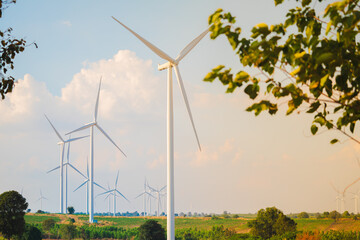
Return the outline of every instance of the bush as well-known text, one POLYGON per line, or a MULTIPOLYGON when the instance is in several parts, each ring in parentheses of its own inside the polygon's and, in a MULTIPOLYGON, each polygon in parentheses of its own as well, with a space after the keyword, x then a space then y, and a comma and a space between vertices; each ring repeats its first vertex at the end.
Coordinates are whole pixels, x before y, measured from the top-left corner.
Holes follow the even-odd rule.
POLYGON ((147 221, 139 227, 139 240, 166 240, 165 235, 165 231, 162 227, 157 221, 153 220, 149 220, 147 221))
POLYGON ((55 225, 55 220, 51 218, 49 219, 47 219, 42 222, 42 226, 43 230, 48 231, 50 231, 55 225))
POLYGON ((61 225, 59 230, 61 237, 61 238, 70 240, 74 238, 77 232, 77 230, 75 226, 71 224, 66 224, 68 225, 63 224, 65 225, 61 225))
POLYGON ((27 224, 26 224, 24 233, 23 234, 21 238, 21 240, 41 240, 42 238, 42 234, 40 230, 34 226, 27 224))
POLYGON ((301 212, 298 216, 298 218, 309 218, 309 214, 306 212, 301 212))

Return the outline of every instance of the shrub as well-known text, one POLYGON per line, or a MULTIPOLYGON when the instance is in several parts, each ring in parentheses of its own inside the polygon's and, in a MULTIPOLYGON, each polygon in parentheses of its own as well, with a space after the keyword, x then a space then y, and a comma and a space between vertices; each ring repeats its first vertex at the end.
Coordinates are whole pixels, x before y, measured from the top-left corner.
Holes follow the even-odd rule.
POLYGON ((149 220, 147 221, 139 227, 139 240, 165 240, 165 231, 163 228, 157 221, 153 220, 149 220))

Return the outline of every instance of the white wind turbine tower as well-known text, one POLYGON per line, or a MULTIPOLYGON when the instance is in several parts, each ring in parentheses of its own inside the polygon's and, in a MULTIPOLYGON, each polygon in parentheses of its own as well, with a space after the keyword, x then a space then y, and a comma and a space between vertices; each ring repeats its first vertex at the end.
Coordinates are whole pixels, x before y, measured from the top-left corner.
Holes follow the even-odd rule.
POLYGON ((47 116, 45 115, 46 118, 50 124, 53 129, 60 140, 61 141, 57 144, 61 146, 60 153, 60 161, 59 165, 60 171, 60 213, 62 214, 64 213, 63 206, 64 208, 63 199, 63 165, 65 144, 77 140, 87 137, 87 136, 80 137, 76 138, 69 138, 68 140, 64 140, 56 129, 51 122, 47 116))
POLYGON ((135 199, 140 198, 138 197, 143 196, 144 212, 144 216, 147 216, 146 206, 147 204, 147 199, 148 197, 150 201, 150 197, 155 198, 154 196, 150 194, 147 188, 147 182, 145 177, 144 187, 144 191, 138 195, 135 199))
POLYGON ((90 170, 89 179, 90 183, 89 192, 89 222, 93 224, 94 216, 94 126, 96 126, 101 133, 123 154, 126 157, 125 153, 119 148, 116 144, 100 126, 97 122, 98 109, 99 99, 101 84, 101 78, 100 80, 99 87, 95 106, 94 119, 93 121, 83 126, 66 134, 66 135, 79 131, 89 128, 90 128, 90 170))
POLYGON ((48 200, 47 198, 42 195, 42 192, 40 188, 40 197, 37 201, 41 200, 40 201, 40 206, 41 204, 40 209, 41 210, 43 211, 42 206, 42 201, 43 199, 48 200))
MULTIPOLYGON (((86 184, 86 214, 89 214, 89 184, 90 178, 89 180, 89 176, 88 159, 87 162, 87 174, 86 178, 83 174, 81 175, 85 177, 85 178, 84 182, 76 188, 73 192, 77 191, 79 189, 86 184)), ((106 189, 94 181, 93 184, 106 191, 106 189)))
MULTIPOLYGON (((123 198, 129 202, 129 200, 117 189, 117 185, 118 181, 119 171, 118 171, 116 179, 114 186, 114 188, 104 192, 98 195, 98 196, 110 193, 111 194, 113 195, 113 216, 115 216, 116 212, 116 198, 118 197, 117 193, 121 195, 123 198)), ((108 194, 107 198, 109 196, 108 194)))
POLYGON ((201 152, 201 148, 193 120, 189 104, 181 76, 179 71, 178 64, 199 42, 209 31, 209 28, 201 34, 186 46, 175 59, 172 58, 165 53, 119 21, 115 17, 111 17, 138 38, 142 42, 148 47, 156 54, 160 57, 168 62, 164 64, 158 66, 158 70, 163 70, 168 69, 167 104, 167 184, 168 188, 167 203, 167 240, 175 240, 175 229, 174 206, 174 157, 173 134, 173 95, 172 68, 174 68, 175 72, 178 82, 191 122, 196 138, 198 146, 201 152))
POLYGON ((337 210, 338 212, 343 213, 345 210, 345 193, 346 187, 345 190, 342 192, 341 192, 336 188, 335 187, 332 183, 330 183, 332 187, 337 193, 338 195, 336 197, 337 206, 338 210, 337 210), (339 206, 338 202, 339 203, 341 204, 340 208, 339 210, 339 206))

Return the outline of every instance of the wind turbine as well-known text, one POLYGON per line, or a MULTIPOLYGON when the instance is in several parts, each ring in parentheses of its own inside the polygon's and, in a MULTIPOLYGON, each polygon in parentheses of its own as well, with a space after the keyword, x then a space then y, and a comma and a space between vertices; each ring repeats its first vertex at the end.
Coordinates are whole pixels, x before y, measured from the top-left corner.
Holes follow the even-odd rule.
POLYGON ((354 203, 355 205, 354 210, 355 214, 358 214, 359 213, 358 209, 358 205, 359 199, 360 198, 359 193, 360 191, 355 192, 357 193, 349 192, 353 195, 354 203))
MULTIPOLYGON (((86 184, 86 214, 89 214, 89 180, 90 182, 89 178, 89 174, 88 161, 87 159, 87 174, 86 178, 83 174, 81 175, 85 177, 85 178, 84 182, 77 187, 73 192, 77 191, 79 189, 86 184)), ((94 181, 93 184, 106 191, 106 189, 100 185, 98 184, 94 181)))
POLYGON ((40 205, 41 204, 40 210, 42 210, 42 201, 43 199, 48 200, 47 198, 42 195, 42 192, 40 188, 40 197, 37 201, 41 200, 40 201, 40 205))
MULTIPOLYGON (((104 192, 98 195, 98 196, 110 193, 111 194, 113 195, 113 216, 115 216, 116 212, 116 197, 118 197, 117 193, 121 195, 123 198, 129 202, 129 201, 119 190, 118 192, 117 185, 118 181, 119 171, 118 171, 116 179, 114 186, 114 188, 104 192)), ((107 198, 109 196, 108 194, 107 198)))
POLYGON ((147 202, 146 200, 148 196, 150 201, 150 197, 155 198, 153 195, 151 195, 147 189, 147 182, 145 177, 144 187, 144 191, 141 193, 136 197, 134 198, 136 199, 140 197, 141 196, 143 196, 144 212, 144 216, 147 216, 146 208, 147 202))
POLYGON ((101 84, 101 78, 100 80, 99 87, 96 102, 95 104, 94 119, 93 121, 83 126, 66 134, 66 135, 79 131, 89 128, 90 128, 90 171, 89 178, 90 182, 89 193, 89 203, 90 207, 89 212, 89 222, 93 224, 94 208, 94 188, 93 190, 94 184, 94 127, 95 125, 105 137, 126 157, 125 153, 119 148, 116 144, 100 126, 97 122, 98 109, 99 99, 101 84))
POLYGON ((151 191, 152 192, 156 193, 157 205, 157 216, 160 216, 160 212, 161 200, 162 191, 166 188, 166 185, 164 186, 160 189, 155 189, 148 185, 148 186, 151 191))
POLYGON ((172 68, 174 68, 175 72, 182 95, 191 121, 192 127, 194 131, 198 146, 201 152, 200 143, 197 134, 193 120, 189 104, 181 76, 179 71, 178 64, 199 42, 209 31, 208 29, 202 33, 185 47, 176 58, 175 60, 169 56, 164 52, 142 37, 115 18, 111 17, 129 31, 149 48, 156 54, 160 57, 168 62, 164 64, 158 66, 158 70, 168 69, 168 73, 167 100, 167 183, 168 187, 167 204, 167 240, 175 240, 175 228, 174 205, 174 164, 173 127, 173 95, 172 68))
POLYGON ((332 187, 337 193, 338 195, 336 197, 338 212, 343 213, 345 210, 345 192, 347 188, 342 192, 337 189, 332 183, 330 183, 332 187), (339 201, 341 203, 340 212, 339 209, 339 201))
MULTIPOLYGON (((67 156, 67 160, 64 164, 63 162, 63 167, 65 167, 65 207, 66 211, 67 209, 68 203, 67 205, 68 199, 68 166, 70 167, 78 173, 85 178, 86 178, 84 174, 83 174, 69 162, 70 145, 70 141, 68 144, 67 156)), ((58 166, 48 171, 47 173, 49 173, 56 170, 60 168, 60 166, 58 166)), ((89 136, 84 136, 87 137, 89 136)))
POLYGON ((54 126, 46 115, 45 116, 45 117, 48 121, 53 129, 60 140, 61 141, 57 144, 61 146, 60 153, 60 162, 59 166, 60 170, 60 213, 62 214, 64 213, 63 208, 64 207, 63 200, 63 164, 64 152, 65 144, 77 140, 87 137, 87 136, 80 137, 76 138, 69 138, 68 140, 64 140, 54 126))

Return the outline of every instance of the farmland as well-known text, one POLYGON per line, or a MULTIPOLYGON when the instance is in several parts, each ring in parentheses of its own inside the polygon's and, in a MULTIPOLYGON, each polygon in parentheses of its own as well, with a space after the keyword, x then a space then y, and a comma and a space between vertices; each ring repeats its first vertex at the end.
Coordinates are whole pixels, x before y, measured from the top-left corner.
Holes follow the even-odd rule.
MULTIPOLYGON (((199 230, 209 230, 214 226, 218 226, 222 225, 226 228, 232 229, 239 233, 246 233, 250 231, 249 227, 247 226, 247 222, 252 220, 252 217, 244 218, 217 218, 185 217, 177 217, 175 219, 176 229, 196 228, 199 230)), ((297 229, 300 231, 328 231, 332 230, 343 231, 360 231, 360 220, 354 220, 350 218, 346 218, 340 219, 335 222, 331 219, 326 218, 322 219, 309 218, 307 219, 294 219, 297 224, 297 229)), ((139 226, 149 219, 155 219, 164 227, 166 227, 166 217, 101 217, 98 216, 94 218, 98 221, 98 226, 112 226, 126 228, 134 228, 139 226)), ((60 223, 67 223, 67 219, 70 217, 75 219, 75 224, 82 225, 86 223, 89 218, 85 215, 72 215, 50 214, 28 214, 24 217, 27 223, 40 223, 46 219, 51 218, 60 223)))

